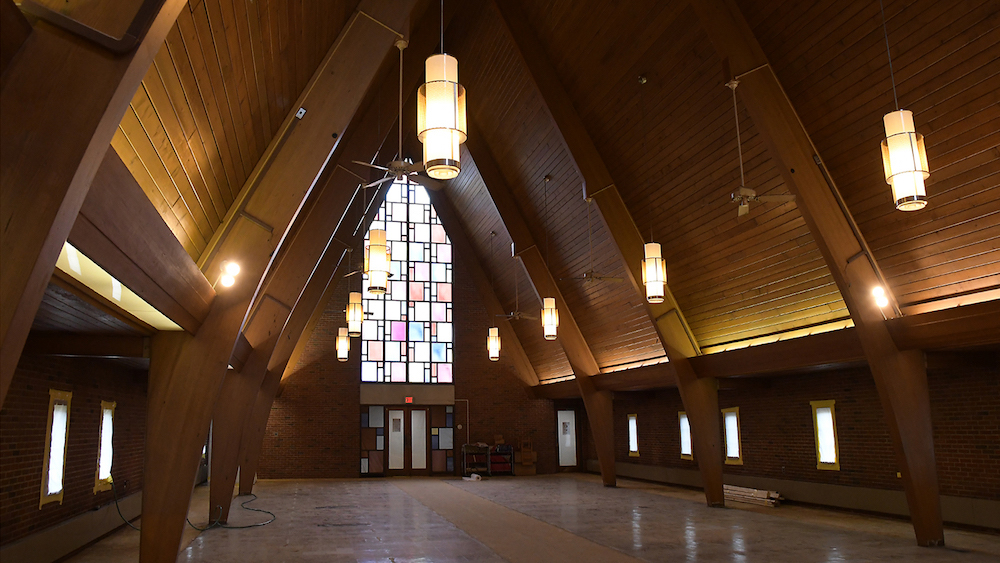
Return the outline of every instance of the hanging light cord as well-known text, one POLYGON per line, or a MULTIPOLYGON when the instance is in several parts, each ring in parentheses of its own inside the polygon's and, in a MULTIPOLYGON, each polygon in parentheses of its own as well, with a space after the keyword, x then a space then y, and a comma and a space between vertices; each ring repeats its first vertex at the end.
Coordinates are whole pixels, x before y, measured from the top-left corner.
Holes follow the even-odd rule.
POLYGON ((399 64, 400 68, 399 75, 399 89, 398 110, 399 119, 397 123, 398 137, 398 153, 397 158, 401 161, 403 160, 402 149, 402 124, 401 120, 402 116, 403 94, 403 49, 402 45, 399 49, 399 64))
POLYGON ((735 79, 726 85, 731 88, 732 92, 734 107, 734 113, 736 125, 740 171, 741 179, 741 187, 745 187, 744 170, 744 165, 742 156, 741 139, 739 118, 736 94, 736 88, 739 82, 739 81, 735 79))
POLYGON ((592 199, 588 198, 587 202, 588 222, 588 237, 590 260, 590 271, 592 275, 594 271, 593 254, 592 233, 591 218, 591 207, 592 199))
MULTIPOLYGON (((648 149, 647 144, 649 133, 649 129, 648 118, 646 110, 646 105, 644 102, 642 86, 647 83, 647 79, 645 75, 639 75, 638 80, 638 101, 640 108, 644 129, 644 135, 642 145, 643 153, 648 157, 648 149)), ((651 221, 650 230, 651 235, 650 242, 653 242, 653 224, 651 221)))
POLYGON ((894 79, 894 75, 888 38, 884 10, 883 1, 879 0, 880 9, 885 40, 889 65, 891 81, 892 82, 893 94, 896 110, 899 111, 899 105, 896 91, 896 87, 894 79))
POLYGON ((445 53, 444 46, 444 17, 443 13, 444 7, 444 0, 441 0, 440 5, 441 6, 440 13, 440 28, 441 40, 440 38, 441 53, 443 54, 445 53))

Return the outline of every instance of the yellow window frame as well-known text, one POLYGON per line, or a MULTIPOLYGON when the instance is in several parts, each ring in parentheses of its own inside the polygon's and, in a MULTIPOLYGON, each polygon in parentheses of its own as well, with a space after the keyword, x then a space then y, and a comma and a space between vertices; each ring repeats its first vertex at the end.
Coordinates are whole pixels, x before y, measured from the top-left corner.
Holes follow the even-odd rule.
POLYGON ((817 469, 822 470, 840 471, 839 439, 837 429, 835 409, 835 400, 822 400, 820 401, 810 401, 814 430, 814 437, 817 465, 817 469), (833 430, 834 450, 835 460, 833 463, 825 462, 820 461, 820 441, 817 412, 821 408, 830 408, 833 430))
POLYGON ((742 432, 739 414, 739 407, 731 407, 733 408, 721 409, 723 420, 723 430, 724 444, 726 451, 725 465, 743 465, 742 432), (738 457, 730 457, 728 454, 728 436, 726 432, 725 419, 727 413, 734 413, 736 417, 737 439, 738 457))
POLYGON ((683 448, 681 451, 680 458, 686 460, 693 460, 693 439, 690 432, 690 420, 685 411, 678 411, 678 427, 681 438, 680 442, 683 444, 683 427, 681 423, 682 420, 687 420, 688 426, 689 442, 691 446, 691 454, 687 454, 683 453, 683 448))
POLYGON ((39 510, 46 504, 57 502, 62 505, 65 490, 66 462, 66 455, 68 448, 68 434, 71 411, 71 404, 72 392, 53 389, 49 389, 50 398, 48 410, 42 474, 40 494, 39 510), (52 430, 54 419, 54 409, 57 404, 65 404, 67 413, 65 439, 63 445, 63 485, 58 493, 47 494, 47 485, 49 477, 51 450, 52 430))
POLYGON ((99 426, 99 436, 98 449, 97 466, 95 470, 95 485, 93 490, 94 494, 104 491, 111 490, 112 486, 112 478, 110 475, 104 479, 100 479, 100 470, 101 448, 103 439, 104 423, 104 410, 111 410, 112 424, 113 427, 114 413, 116 406, 116 402, 112 401, 101 401, 101 411, 100 409, 101 422, 99 426))
POLYGON ((631 427, 634 420, 636 432, 636 449, 634 450, 631 449, 631 435, 629 437, 629 457, 639 457, 638 442, 638 433, 637 414, 628 414, 627 418, 629 426, 628 427, 629 434, 631 434, 631 427))

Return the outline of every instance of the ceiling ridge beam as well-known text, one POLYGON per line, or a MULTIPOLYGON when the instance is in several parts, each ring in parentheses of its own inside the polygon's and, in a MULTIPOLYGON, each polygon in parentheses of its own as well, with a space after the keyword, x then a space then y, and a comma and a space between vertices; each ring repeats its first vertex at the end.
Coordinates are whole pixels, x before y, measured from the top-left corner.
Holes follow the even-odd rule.
MULTIPOLYGON (((586 129, 545 50, 531 26, 514 3, 493 0, 494 5, 524 67, 543 100, 554 126, 583 181, 585 199, 592 197, 620 255, 632 284, 643 303, 667 356, 677 373, 683 401, 691 424, 693 440, 709 506, 723 506, 721 430, 719 421, 717 385, 714 379, 699 379, 687 359, 700 353, 697 342, 668 286, 664 288, 664 303, 648 304, 642 284, 641 263, 644 240, 623 200, 607 167, 586 129)), ((677 6, 678 14, 685 6, 677 6)))
POLYGON ((878 389, 901 471, 917 543, 924 546, 943 545, 944 536, 934 451, 925 356, 920 350, 901 351, 894 342, 885 319, 898 316, 895 305, 884 310, 876 305, 871 293, 873 287, 881 286, 894 302, 875 261, 847 208, 828 175, 816 149, 745 18, 733 0, 700 0, 692 5, 717 52, 741 78, 738 92, 790 191, 797 196, 796 203, 820 250, 850 312, 878 389))

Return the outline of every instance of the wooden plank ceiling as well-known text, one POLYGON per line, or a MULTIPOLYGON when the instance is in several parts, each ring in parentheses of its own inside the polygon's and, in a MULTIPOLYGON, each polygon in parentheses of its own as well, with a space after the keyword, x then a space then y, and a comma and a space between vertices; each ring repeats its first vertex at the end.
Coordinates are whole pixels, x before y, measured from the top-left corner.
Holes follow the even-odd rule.
POLYGON ((1000 64, 1000 3, 988 0, 972 0, 955 3, 889 1, 884 5, 900 107, 913 111, 918 132, 924 133, 931 175, 927 187, 929 205, 915 214, 895 212, 885 185, 878 146, 884 134, 880 117, 895 108, 877 2, 770 3, 756 0, 738 2, 823 157, 901 304, 912 304, 1000 286, 1000 64))
MULTIPOLYGON (((690 8, 654 0, 612 3, 595 0, 520 1, 641 232, 664 244, 672 290, 701 347, 711 352, 764 336, 850 319, 847 309, 795 204, 754 204, 743 219, 729 197, 739 184, 734 114, 723 65, 690 8)), ((1000 66, 1000 4, 987 0, 967 0, 956 5, 928 0, 887 0, 886 9, 900 104, 915 113, 918 130, 925 134, 932 175, 928 185, 930 206, 917 213, 895 212, 883 177, 879 149, 883 114, 894 109, 877 2, 737 0, 903 306, 1000 286, 1000 66)), ((119 127, 112 144, 191 256, 198 259, 285 115, 357 3, 353 0, 235 1, 191 3, 172 30, 119 127)), ((458 59, 477 134, 486 139, 602 370, 663 360, 663 350, 641 302, 628 283, 572 281, 591 268, 587 219, 580 178, 491 3, 464 3, 447 31, 446 46, 458 59)), ((515 310, 514 273, 520 275, 519 309, 536 316, 540 305, 521 266, 510 259, 510 239, 481 181, 472 156, 463 152, 463 172, 447 189, 505 308, 515 310)), ((746 109, 739 103, 747 186, 764 195, 788 192, 746 109)), ((541 380, 568 375, 571 371, 559 345, 542 340, 537 320, 512 323, 541 380)), ((625 277, 625 269, 595 208, 592 224, 593 268, 598 275, 625 277)))
POLYGON ((206 2, 193 0, 181 14, 137 92, 116 133, 112 144, 169 226, 193 258, 198 259, 293 104, 355 8, 357 0, 306 0, 291 2, 275 0, 206 2))

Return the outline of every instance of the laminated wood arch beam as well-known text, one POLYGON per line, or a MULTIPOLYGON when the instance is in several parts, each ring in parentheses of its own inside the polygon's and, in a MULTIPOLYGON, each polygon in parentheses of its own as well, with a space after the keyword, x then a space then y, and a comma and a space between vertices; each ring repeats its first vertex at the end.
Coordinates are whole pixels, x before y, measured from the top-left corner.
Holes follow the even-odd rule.
POLYGON ((418 1, 402 0, 390 6, 373 0, 362 0, 300 97, 251 176, 253 189, 243 189, 246 195, 234 217, 215 244, 215 251, 203 266, 209 272, 224 260, 236 260, 242 267, 236 285, 219 293, 197 334, 169 335, 161 333, 155 337, 151 364, 143 510, 144 525, 141 532, 140 560, 146 562, 175 560, 199 457, 213 409, 225 377, 227 362, 258 285, 271 265, 273 254, 348 127, 394 43, 418 1), (299 120, 293 111, 306 107, 307 113, 299 120))
MULTIPOLYGON (((137 48, 118 56, 42 22, 26 36, 17 54, 5 62, 0 99, 0 120, 4 124, 0 140, 0 249, 5 265, 0 271, 0 405, 4 399, 24 343, 59 254, 117 127, 133 96, 185 2, 181 0, 165 0, 137 48)), ((4 10, 4 20, 16 15, 4 10)))
MULTIPOLYGON (((901 471, 917 543, 924 546, 943 545, 944 539, 931 425, 929 395, 924 354, 921 350, 901 351, 894 341, 880 309, 871 297, 872 287, 883 284, 876 262, 835 187, 827 183, 819 156, 751 29, 733 0, 703 0, 691 3, 720 56, 728 59, 734 75, 742 74, 739 93, 772 157, 778 165, 785 184, 797 197, 796 202, 819 248, 849 310, 876 383, 901 471)), ((892 318, 896 314, 888 307, 885 312, 892 318)))
MULTIPOLYGON (((264 434, 271 407, 282 381, 282 377, 297 358, 293 353, 305 342, 318 321, 338 283, 353 267, 345 248, 338 247, 328 249, 293 308, 292 313, 279 336, 278 341, 267 365, 267 369, 249 412, 239 440, 240 494, 249 494, 252 490, 255 476, 257 472, 264 434)), ((390 186, 384 184, 361 213, 362 206, 350 206, 347 220, 343 220, 333 238, 343 241, 348 249, 359 246, 368 226, 375 217, 390 186)))
POLYGON ((197 266, 171 231, 115 151, 109 149, 104 157, 69 234, 68 241, 152 306, 189 332, 195 333, 206 316, 215 293, 211 283, 197 266))
MULTIPOLYGON (((623 261, 630 281, 644 304, 666 354, 677 374, 679 388, 690 421, 696 456, 704 485, 707 503, 711 506, 723 506, 721 432, 716 381, 710 378, 698 378, 688 359, 701 353, 697 343, 669 288, 665 288, 665 301, 661 304, 648 304, 641 282, 642 237, 621 197, 604 161, 584 126, 543 47, 518 7, 509 2, 493 2, 496 7, 528 73, 545 103, 548 112, 584 183, 584 197, 593 199, 623 261)), ((685 7, 679 2, 675 9, 678 13, 685 7)))
MULTIPOLYGON (((574 372, 583 399, 595 442, 604 485, 614 487, 616 483, 612 396, 610 392, 598 390, 590 379, 600 373, 598 364, 544 259, 518 206, 503 174, 481 134, 469 136, 466 144, 501 219, 513 241, 523 265, 534 288, 539 297, 554 297, 560 314, 560 325, 558 339, 574 372)), ((473 118, 469 116, 470 128, 477 130, 473 118)))

